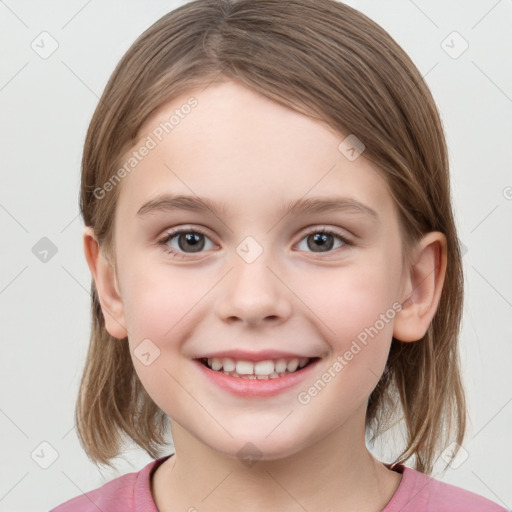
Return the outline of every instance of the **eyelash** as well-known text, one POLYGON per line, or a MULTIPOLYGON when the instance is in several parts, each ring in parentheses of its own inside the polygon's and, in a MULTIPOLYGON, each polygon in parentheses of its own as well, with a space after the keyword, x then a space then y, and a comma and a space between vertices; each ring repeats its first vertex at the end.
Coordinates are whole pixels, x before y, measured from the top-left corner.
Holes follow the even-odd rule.
MULTIPOLYGON (((187 254, 191 255, 195 253, 182 253, 170 248, 167 244, 171 240, 177 236, 177 235, 190 233, 199 234, 209 238, 209 237, 206 233, 199 229, 183 228, 178 228, 180 229, 173 230, 167 233, 158 243, 166 253, 170 255, 174 258, 181 258, 186 259, 187 254)), ((325 252, 325 254, 330 254, 344 246, 352 246, 353 242, 348 239, 338 231, 331 228, 324 227, 326 228, 317 228, 304 233, 300 241, 309 236, 315 234, 326 234, 334 236, 338 238, 343 242, 343 246, 325 252)), ((315 254, 322 254, 321 252, 319 253, 312 253, 315 254)))

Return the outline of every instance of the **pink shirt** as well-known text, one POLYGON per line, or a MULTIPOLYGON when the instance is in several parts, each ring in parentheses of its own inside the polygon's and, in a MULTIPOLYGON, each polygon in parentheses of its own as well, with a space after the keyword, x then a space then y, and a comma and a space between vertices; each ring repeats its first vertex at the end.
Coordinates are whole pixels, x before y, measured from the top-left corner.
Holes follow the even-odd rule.
MULTIPOLYGON (((395 468, 404 475, 397 490, 382 512, 507 512, 507 510, 491 501, 474 493, 452 485, 441 482, 410 468, 399 465, 395 468)), ((114 479, 100 487, 83 495, 78 496, 54 508, 50 512, 111 512, 159 512, 152 497, 150 486, 151 476, 158 466, 172 455, 154 460, 138 472, 129 473, 114 479)))

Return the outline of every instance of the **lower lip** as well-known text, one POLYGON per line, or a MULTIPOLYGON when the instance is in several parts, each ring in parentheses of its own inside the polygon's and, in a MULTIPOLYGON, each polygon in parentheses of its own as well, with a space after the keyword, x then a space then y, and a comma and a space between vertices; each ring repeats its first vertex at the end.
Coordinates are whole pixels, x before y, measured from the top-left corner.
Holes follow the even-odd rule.
POLYGON ((278 378, 270 379, 251 379, 238 377, 234 377, 227 375, 222 372, 212 370, 197 360, 194 361, 205 376, 211 382, 217 386, 236 395, 244 397, 268 397, 275 396, 303 382, 312 372, 320 359, 316 359, 303 368, 297 371, 278 378))

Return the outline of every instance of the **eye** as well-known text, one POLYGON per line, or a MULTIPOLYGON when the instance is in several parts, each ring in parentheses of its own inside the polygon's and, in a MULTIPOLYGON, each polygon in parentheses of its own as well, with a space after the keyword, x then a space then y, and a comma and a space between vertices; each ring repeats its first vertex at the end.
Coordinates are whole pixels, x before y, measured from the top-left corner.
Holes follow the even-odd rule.
MULTIPOLYGON (((188 228, 180 228, 167 233, 158 243, 163 246, 164 251, 176 258, 185 257, 184 255, 189 254, 199 253, 206 249, 211 249, 214 245, 206 234, 200 230, 188 228), (210 242, 211 246, 207 247, 208 243, 206 241, 210 242)), ((351 241, 342 234, 335 230, 322 227, 308 232, 301 240, 298 245, 299 250, 308 250, 315 253, 331 252, 335 249, 345 246, 353 245, 351 241), (307 249, 300 246, 305 239, 307 249), (335 239, 339 239, 338 246, 335 242, 335 239)))
POLYGON ((165 251, 171 254, 175 257, 182 257, 183 253, 188 254, 192 254, 200 252, 208 245, 205 240, 209 240, 212 245, 214 245, 205 233, 196 229, 190 229, 182 228, 166 233, 165 237, 159 241, 165 251))
MULTIPOLYGON (((303 240, 306 240, 305 246, 310 250, 317 253, 330 252, 334 249, 344 246, 348 246, 352 245, 351 241, 349 240, 343 235, 335 230, 327 228, 318 228, 307 233, 298 245, 299 247, 303 240), (336 238, 341 242, 334 248, 336 238)), ((303 245, 302 250, 306 250, 303 245)))

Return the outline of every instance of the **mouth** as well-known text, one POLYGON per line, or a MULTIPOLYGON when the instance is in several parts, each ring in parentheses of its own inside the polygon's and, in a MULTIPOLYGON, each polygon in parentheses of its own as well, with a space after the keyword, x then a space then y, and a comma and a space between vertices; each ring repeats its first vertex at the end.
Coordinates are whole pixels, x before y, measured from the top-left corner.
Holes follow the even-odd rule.
POLYGON ((282 378, 292 374, 299 373, 317 361, 319 357, 295 357, 272 359, 267 359, 258 361, 238 360, 229 357, 217 358, 216 357, 210 358, 203 357, 196 360, 210 370, 232 377, 245 380, 270 380, 282 378))
POLYGON ((297 353, 271 349, 261 349, 257 351, 252 351, 237 349, 198 354, 192 357, 194 364, 210 388, 220 390, 234 396, 244 399, 259 399, 275 397, 300 386, 304 387, 308 381, 314 376, 323 358, 305 353, 297 353))

